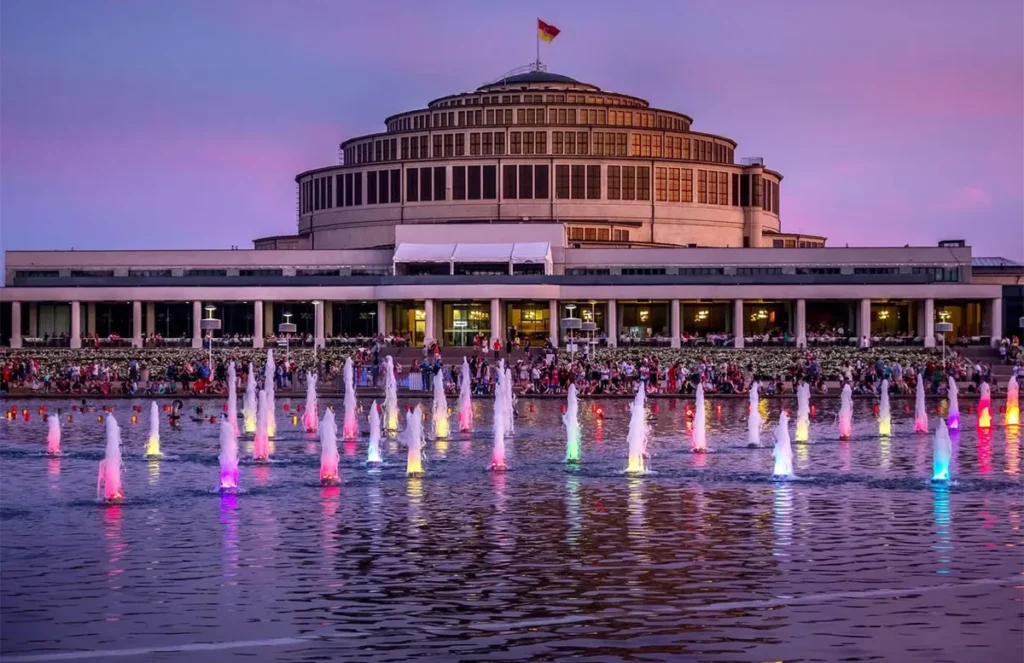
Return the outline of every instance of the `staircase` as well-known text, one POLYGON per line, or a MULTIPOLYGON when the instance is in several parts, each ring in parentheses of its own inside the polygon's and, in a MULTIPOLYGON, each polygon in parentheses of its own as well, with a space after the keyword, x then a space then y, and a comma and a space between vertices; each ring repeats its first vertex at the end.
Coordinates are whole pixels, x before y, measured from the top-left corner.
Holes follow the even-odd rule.
POLYGON ((991 364, 993 381, 1002 389, 1005 385, 1012 373, 1012 368, 1009 364, 1002 363, 997 349, 986 346, 979 346, 969 346, 957 349, 962 356, 974 362, 979 362, 991 364))

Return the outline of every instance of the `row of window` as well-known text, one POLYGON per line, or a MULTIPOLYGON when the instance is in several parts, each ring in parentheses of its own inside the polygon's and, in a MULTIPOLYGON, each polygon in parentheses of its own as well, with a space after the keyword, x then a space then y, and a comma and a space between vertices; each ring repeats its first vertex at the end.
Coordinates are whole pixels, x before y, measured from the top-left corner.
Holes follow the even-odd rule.
MULTIPOLYGON (((435 158, 467 156, 467 134, 469 156, 505 155, 506 134, 509 154, 548 154, 548 130, 530 131, 448 133, 373 140, 346 147, 344 151, 344 163, 349 165, 367 163, 435 158)), ((646 157, 733 164, 735 150, 728 145, 701 138, 634 133, 620 132, 583 130, 579 131, 550 131, 551 154, 646 157)))
POLYGON ((549 93, 545 94, 535 93, 471 96, 459 96, 441 100, 430 105, 431 108, 482 105, 532 103, 565 103, 598 104, 647 108, 646 102, 636 99, 617 96, 604 96, 598 95, 566 92, 564 93, 549 93))
POLYGON ((628 229, 622 229, 603 227, 580 227, 572 226, 567 229, 567 236, 570 241, 603 241, 628 242, 630 238, 630 233, 628 229))
MULTIPOLYGON (((655 167, 654 172, 654 199, 659 202, 677 202, 750 207, 760 207, 769 212, 778 213, 778 184, 755 174, 732 174, 730 195, 730 173, 699 169, 684 168, 655 167)), ((313 178, 301 184, 300 207, 303 214, 338 207, 363 205, 363 172, 313 178)), ((554 199, 602 200, 602 165, 557 164, 554 173, 554 199)), ((502 168, 502 199, 549 199, 549 165, 505 164, 502 168)), ((452 200, 493 200, 498 198, 497 165, 472 166, 452 166, 452 200)), ((651 168, 647 166, 627 166, 607 165, 605 199, 610 200, 651 200, 651 168)), ((407 168, 405 202, 436 201, 447 200, 447 167, 407 168)), ((366 204, 402 203, 402 169, 366 171, 366 204)))

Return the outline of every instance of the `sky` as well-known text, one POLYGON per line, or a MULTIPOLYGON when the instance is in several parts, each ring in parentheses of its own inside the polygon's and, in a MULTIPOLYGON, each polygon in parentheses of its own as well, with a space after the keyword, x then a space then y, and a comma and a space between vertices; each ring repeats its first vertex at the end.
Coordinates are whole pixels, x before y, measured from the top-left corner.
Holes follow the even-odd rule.
POLYGON ((710 0, 501 2, 180 0, 4 0, 0 6, 0 249, 251 248, 253 237, 296 233, 296 173, 337 163, 340 140, 382 130, 386 115, 423 107, 431 98, 470 90, 534 59, 537 17, 563 31, 540 55, 550 70, 614 91, 645 97, 655 106, 693 116, 693 128, 738 140, 737 157, 756 156, 782 175, 782 230, 826 235, 830 245, 933 245, 940 239, 966 239, 976 254, 1024 260, 1024 4, 1018 0, 795 0, 714 2, 710 0))

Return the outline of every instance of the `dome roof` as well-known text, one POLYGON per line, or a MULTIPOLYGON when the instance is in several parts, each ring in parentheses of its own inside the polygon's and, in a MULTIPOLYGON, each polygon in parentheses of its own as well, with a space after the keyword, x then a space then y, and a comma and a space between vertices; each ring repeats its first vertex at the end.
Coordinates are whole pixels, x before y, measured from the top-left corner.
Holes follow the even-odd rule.
POLYGON ((482 90, 491 87, 512 85, 528 83, 549 83, 572 84, 580 85, 582 83, 570 77, 545 71, 534 70, 505 77, 479 87, 478 90, 482 90))

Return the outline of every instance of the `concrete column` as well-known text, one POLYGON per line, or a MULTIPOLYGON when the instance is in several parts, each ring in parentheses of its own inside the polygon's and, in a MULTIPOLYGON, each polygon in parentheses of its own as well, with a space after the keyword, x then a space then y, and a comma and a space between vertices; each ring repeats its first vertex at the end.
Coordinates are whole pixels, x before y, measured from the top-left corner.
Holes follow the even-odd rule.
POLYGON ((745 348, 744 331, 744 300, 737 298, 734 302, 733 320, 734 348, 745 348))
POLYGON ((132 303, 132 347, 139 348, 142 346, 142 302, 135 299, 132 303))
POLYGON ((193 331, 192 336, 192 347, 197 349, 202 348, 202 332, 200 323, 202 315, 202 301, 193 301, 192 322, 193 331))
POLYGON ((322 305, 324 309, 324 333, 325 339, 328 338, 333 337, 334 333, 333 314, 333 302, 324 300, 322 305))
POLYGON ((922 302, 914 301, 910 304, 914 312, 914 317, 915 321, 914 332, 915 336, 923 337, 925 324, 924 319, 924 307, 922 302))
POLYGON ((376 328, 376 333, 381 336, 386 336, 389 328, 387 317, 387 306, 386 302, 382 300, 378 300, 377 303, 376 328))
POLYGON ((15 301, 10 303, 12 308, 11 321, 11 327, 10 348, 22 348, 22 311, 20 302, 15 301))
POLYGON ((38 330, 38 302, 30 302, 28 306, 28 336, 31 338, 35 338, 40 336, 38 330))
POLYGON ((1002 298, 995 298, 990 300, 991 346, 997 348, 1003 335, 1003 322, 1002 318, 1003 308, 1003 303, 1002 298))
POLYGON ((146 332, 150 337, 155 335, 156 316, 155 309, 155 302, 146 302, 146 332))
POLYGON ((795 319, 796 317, 795 327, 796 343, 798 348, 806 348, 807 344, 806 331, 806 299, 798 299, 796 302, 796 308, 795 319))
POLYGON ((934 348, 936 344, 934 319, 935 315, 934 310, 934 299, 926 299, 924 305, 924 347, 929 348, 934 348))
POLYGON ((608 347, 617 347, 618 337, 618 307, 617 300, 612 299, 607 301, 606 326, 606 330, 608 347))
POLYGON ((679 348, 681 344, 680 339, 681 332, 680 325, 681 320, 680 313, 680 303, 678 299, 674 299, 669 302, 670 312, 670 322, 671 348, 679 348))
MULTIPOLYGON (((81 311, 80 302, 76 301, 71 301, 71 308, 70 333, 70 348, 81 348, 81 311)), ((93 305, 92 310, 96 310, 93 305)))
POLYGON ((553 347, 558 348, 560 339, 560 329, 558 309, 558 300, 549 300, 549 338, 553 347))
POLYGON ((264 322, 263 333, 264 337, 275 333, 273 315, 273 302, 267 301, 263 303, 264 309, 264 314, 263 318, 264 322))
POLYGON ((254 301, 253 306, 254 306, 253 345, 254 348, 264 348, 264 301, 254 301))
POLYGON ((325 346, 325 334, 324 306, 322 301, 319 305, 314 305, 315 323, 314 339, 315 347, 322 348, 325 346))
POLYGON ((492 299, 490 303, 490 315, 491 337, 503 338, 503 344, 508 340, 505 336, 505 330, 503 324, 502 326, 500 299, 492 299))
POLYGON ((425 313, 425 345, 428 345, 435 340, 434 333, 434 300, 430 299, 426 299, 424 303, 425 313))
POLYGON ((871 341, 871 299, 861 299, 859 302, 857 324, 858 347, 870 347, 871 341))
POLYGON ((86 333, 90 336, 94 336, 96 333, 96 306, 95 302, 88 302, 86 308, 86 333))

